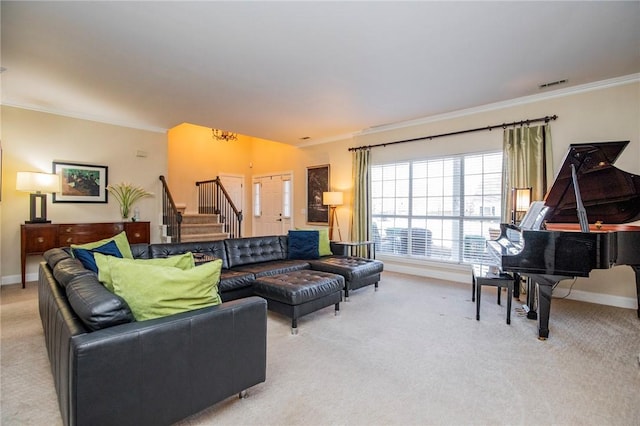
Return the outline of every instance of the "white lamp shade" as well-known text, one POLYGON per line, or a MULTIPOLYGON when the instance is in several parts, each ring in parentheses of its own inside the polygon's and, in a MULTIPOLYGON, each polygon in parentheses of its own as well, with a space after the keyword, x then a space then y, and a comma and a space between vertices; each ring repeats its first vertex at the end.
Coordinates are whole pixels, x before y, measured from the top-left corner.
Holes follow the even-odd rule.
POLYGON ((43 173, 37 172, 17 172, 16 190, 34 193, 34 192, 45 193, 61 192, 61 185, 60 176, 56 174, 43 173))
POLYGON ((338 206, 343 204, 343 193, 341 192, 323 192, 323 203, 324 205, 333 206, 338 206))
POLYGON ((523 212, 528 210, 531 202, 530 197, 531 199, 531 188, 515 188, 515 210, 519 212, 523 212))

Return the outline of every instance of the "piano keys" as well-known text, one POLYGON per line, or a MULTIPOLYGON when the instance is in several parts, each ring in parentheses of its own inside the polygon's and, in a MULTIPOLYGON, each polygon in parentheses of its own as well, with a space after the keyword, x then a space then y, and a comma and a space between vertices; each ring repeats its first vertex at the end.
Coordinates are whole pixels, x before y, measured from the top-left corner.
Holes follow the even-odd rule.
POLYGON ((576 277, 588 277, 592 269, 608 269, 616 265, 630 265, 635 272, 638 303, 638 315, 640 319, 640 226, 624 225, 629 222, 640 220, 640 177, 616 168, 612 165, 629 142, 625 141, 576 144, 570 146, 552 186, 545 196, 544 202, 533 203, 520 225, 501 224, 501 235, 496 239, 488 242, 489 251, 497 257, 502 270, 528 277, 530 285, 527 297, 528 318, 538 318, 538 337, 545 340, 549 334, 549 319, 552 290, 559 281, 576 277), (579 216, 577 209, 580 204, 584 205, 585 217, 592 222, 584 233, 577 224, 579 216), (571 168, 573 167, 580 192, 575 194, 571 168), (538 301, 537 314, 533 309, 535 292, 538 301))

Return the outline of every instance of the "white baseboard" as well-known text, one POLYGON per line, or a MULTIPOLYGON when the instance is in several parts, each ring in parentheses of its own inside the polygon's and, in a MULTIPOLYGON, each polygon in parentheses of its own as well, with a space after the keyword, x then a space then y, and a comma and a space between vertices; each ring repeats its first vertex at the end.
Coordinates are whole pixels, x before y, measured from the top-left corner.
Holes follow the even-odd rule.
MULTIPOLYGON (((471 271, 469 266, 452 265, 433 263, 426 265, 422 262, 401 263, 392 261, 387 259, 379 259, 384 261, 384 269, 388 271, 401 273, 463 283, 471 284, 471 271)), ((579 290, 572 290, 566 298, 572 300, 580 301, 618 307, 632 309, 637 309, 638 307, 636 298, 630 297, 626 297, 590 292, 579 290)), ((1 285, 21 284, 21 274, 2 277, 1 285)), ((569 289, 559 288, 554 291, 553 297, 564 297, 569 289)), ((28 273, 25 280, 29 282, 38 280, 38 273, 28 273)))
POLYGON ((402 264, 390 262, 385 260, 384 263, 384 270, 394 272, 403 273, 411 275, 419 276, 457 282, 466 282, 471 284, 471 276, 470 267, 467 271, 462 267, 433 267, 430 265, 426 267, 424 265, 402 264))
MULTIPOLYGON (((378 258, 384 262, 384 269, 388 271, 401 273, 463 283, 471 285, 471 266, 454 265, 450 265, 438 263, 429 263, 427 264, 423 261, 413 261, 410 259, 403 259, 401 263, 396 260, 379 256, 378 258)), ((631 297, 627 297, 577 290, 573 290, 568 294, 567 299, 624 308, 634 309, 638 309, 637 299, 631 297)), ((563 297, 568 293, 568 289, 558 288, 553 292, 553 297, 563 297)))
POLYGON ((568 293, 567 299, 611 306, 633 309, 637 309, 637 300, 631 297, 626 297, 590 292, 579 290, 572 290, 569 294, 569 290, 564 288, 556 288, 551 295, 555 298, 563 298, 568 293))
MULTIPOLYGON (((2 277, 0 285, 5 285, 20 284, 22 277, 20 273, 16 275, 11 275, 2 277)), ((34 273, 27 273, 25 276, 25 282, 38 281, 38 273, 36 272, 34 273)))

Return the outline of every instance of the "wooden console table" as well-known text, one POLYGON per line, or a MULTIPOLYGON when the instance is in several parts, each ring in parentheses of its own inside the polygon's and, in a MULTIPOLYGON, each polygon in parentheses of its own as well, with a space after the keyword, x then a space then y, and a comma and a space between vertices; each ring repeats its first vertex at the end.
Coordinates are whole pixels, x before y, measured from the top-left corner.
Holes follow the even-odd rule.
POLYGON ((38 224, 21 224, 21 261, 22 287, 25 289, 26 255, 39 255, 52 248, 61 247, 67 247, 73 244, 82 244, 112 237, 125 230, 130 244, 150 242, 150 222, 114 222, 112 223, 91 223, 57 224, 48 223, 38 224))

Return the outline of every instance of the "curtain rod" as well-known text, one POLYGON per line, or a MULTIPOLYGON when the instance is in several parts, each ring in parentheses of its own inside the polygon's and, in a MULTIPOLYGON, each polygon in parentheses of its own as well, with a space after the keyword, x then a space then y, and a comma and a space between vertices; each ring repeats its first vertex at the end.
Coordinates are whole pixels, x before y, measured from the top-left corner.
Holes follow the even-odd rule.
POLYGON ((412 142, 423 140, 430 140, 441 137, 456 135, 480 131, 491 130, 499 127, 506 129, 507 127, 520 125, 521 126, 543 121, 547 123, 552 120, 556 120, 558 118, 557 114, 552 116, 548 116, 532 119, 528 119, 509 123, 505 123, 483 127, 434 135, 410 139, 389 142, 364 146, 354 147, 347 149, 350 151, 354 151, 386 146, 403 143, 412 142))

